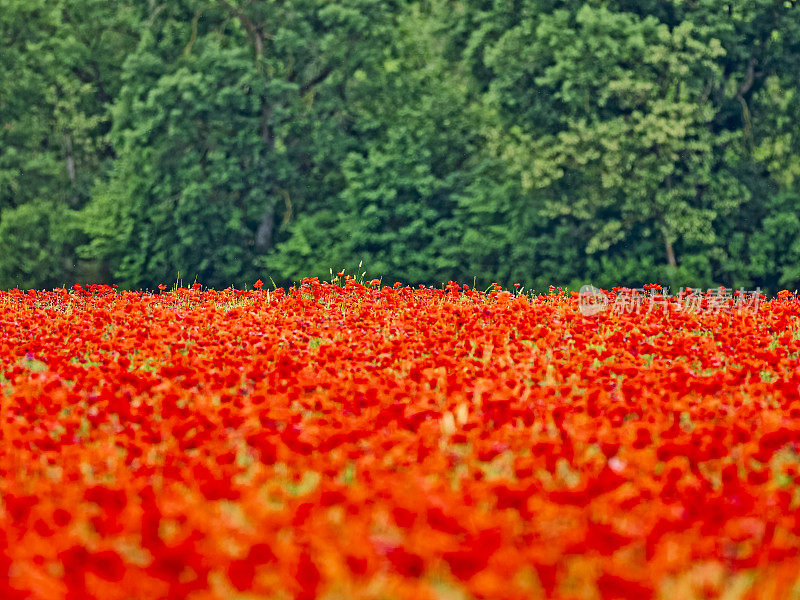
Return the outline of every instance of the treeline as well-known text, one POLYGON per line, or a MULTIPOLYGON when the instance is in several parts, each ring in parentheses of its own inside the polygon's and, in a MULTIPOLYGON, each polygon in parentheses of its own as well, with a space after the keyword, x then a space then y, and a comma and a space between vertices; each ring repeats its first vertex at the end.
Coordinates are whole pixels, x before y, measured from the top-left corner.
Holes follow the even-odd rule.
POLYGON ((0 287, 49 287, 81 281, 110 282, 139 289, 183 279, 221 288, 271 278, 279 284, 363 264, 369 275, 416 284, 448 281, 518 283, 541 291, 551 284, 730 286, 771 290, 800 288, 800 10, 794 0, 647 0, 408 0, 0 0, 0 287))

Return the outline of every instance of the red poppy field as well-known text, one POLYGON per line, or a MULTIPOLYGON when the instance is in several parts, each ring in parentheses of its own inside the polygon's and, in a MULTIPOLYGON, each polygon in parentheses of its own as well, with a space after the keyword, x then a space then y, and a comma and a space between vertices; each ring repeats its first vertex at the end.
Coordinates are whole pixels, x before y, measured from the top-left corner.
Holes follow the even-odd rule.
POLYGON ((181 288, 153 294, 97 286, 48 292, 0 292, 0 599, 431 599, 796 598, 800 593, 800 343, 798 298, 787 291, 751 310, 685 311, 672 299, 654 311, 582 313, 575 295, 554 290, 538 297, 495 289, 485 293, 451 283, 443 289, 362 284, 349 279, 342 285, 308 280, 288 290, 220 291, 181 288))

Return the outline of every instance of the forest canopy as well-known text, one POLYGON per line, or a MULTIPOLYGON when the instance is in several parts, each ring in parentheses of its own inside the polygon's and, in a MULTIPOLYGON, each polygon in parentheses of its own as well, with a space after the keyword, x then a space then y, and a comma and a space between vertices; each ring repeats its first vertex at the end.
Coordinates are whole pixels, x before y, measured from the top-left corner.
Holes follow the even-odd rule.
POLYGON ((645 283, 777 289, 800 287, 800 9, 795 1, 647 0, 576 1, 528 0, 169 0, 0 0, 0 288, 41 288, 91 281, 145 289, 182 279, 214 287, 241 286, 269 277, 279 285, 363 264, 370 275, 411 284, 516 282, 539 291, 552 285, 638 286, 645 283))

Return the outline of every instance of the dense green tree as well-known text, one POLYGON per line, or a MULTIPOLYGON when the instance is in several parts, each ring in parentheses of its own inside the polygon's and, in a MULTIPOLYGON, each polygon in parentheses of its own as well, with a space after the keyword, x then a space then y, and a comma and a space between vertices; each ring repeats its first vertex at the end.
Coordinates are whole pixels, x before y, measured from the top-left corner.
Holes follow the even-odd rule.
POLYGON ((110 125, 109 105, 119 90, 119 66, 132 43, 135 15, 129 4, 87 0, 79 2, 32 0, 1 0, 0 5, 0 224, 4 251, 0 256, 0 286, 26 285, 31 286, 54 285, 81 275, 74 251, 81 238, 73 228, 70 236, 64 236, 65 221, 73 222, 71 211, 80 209, 89 198, 94 181, 109 168, 114 155, 106 135, 110 125))
POLYGON ((800 6, 785 0, 559 0, 283 0, 190 0, 106 3, 102 0, 0 0, 0 287, 34 287, 105 278, 132 288, 195 278, 213 286, 242 285, 270 275, 280 284, 360 264, 371 274, 415 284, 447 281, 519 283, 541 291, 551 284, 640 285, 649 281, 692 286, 800 287, 798 207, 800 191, 800 6))
POLYGON ((352 147, 339 166, 343 181, 341 191, 322 208, 300 214, 292 229, 292 235, 265 264, 277 268, 280 277, 297 278, 308 274, 327 275, 331 268, 353 267, 362 261, 369 271, 406 281, 432 282, 463 275, 462 227, 455 215, 459 208, 458 196, 470 182, 473 167, 480 162, 480 137, 475 119, 469 112, 470 93, 465 80, 450 71, 439 50, 445 35, 436 29, 439 23, 414 4, 399 14, 392 42, 380 51, 380 60, 368 79, 362 74, 363 85, 353 96, 358 112, 357 134, 361 144, 352 147))
POLYGON ((153 285, 182 275, 212 285, 243 284, 256 278, 267 254, 286 232, 282 230, 296 213, 318 211, 341 184, 337 165, 348 149, 351 114, 347 99, 381 54, 379 43, 391 19, 391 3, 357 0, 333 4, 312 0, 288 3, 180 2, 154 9, 137 49, 124 64, 124 84, 115 105, 112 137, 119 158, 111 180, 102 186, 87 213, 87 230, 93 241, 83 248, 84 255, 109 261, 115 277, 128 286, 153 285))
POLYGON ((0 240, 2 240, 3 252, 0 258, 0 281, 9 287, 14 287, 24 289, 61 286, 69 283, 75 268, 71 256, 73 240, 77 227, 74 221, 76 214, 66 206, 58 203, 49 203, 29 202, 13 209, 4 209, 0 225, 0 240))
POLYGON ((627 283, 638 265, 640 278, 709 284, 716 281, 745 283, 768 282, 749 271, 747 253, 765 238, 753 238, 747 220, 759 223, 767 204, 763 194, 781 179, 791 186, 797 146, 793 132, 791 91, 797 84, 798 21, 793 3, 657 2, 554 2, 530 1, 465 2, 465 10, 454 13, 450 53, 461 56, 485 92, 485 102, 497 111, 499 121, 490 137, 496 152, 514 168, 525 190, 519 200, 538 227, 532 238, 553 236, 545 222, 565 222, 584 251, 572 275, 607 281, 607 269, 627 283), (735 242, 729 235, 733 223, 740 234, 735 242), (651 242, 659 237, 662 243, 660 252, 651 242), (781 111, 773 111, 777 100, 783 105, 781 111))

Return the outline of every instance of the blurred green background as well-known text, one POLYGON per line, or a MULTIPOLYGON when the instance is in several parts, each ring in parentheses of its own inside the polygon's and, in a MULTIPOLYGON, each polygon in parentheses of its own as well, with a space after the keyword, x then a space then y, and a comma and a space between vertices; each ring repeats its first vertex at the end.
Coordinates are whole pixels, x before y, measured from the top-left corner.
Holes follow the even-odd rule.
POLYGON ((523 0, 402 1, 398 0, 0 0, 0 288, 44 288, 79 282, 113 282, 131 289, 196 280, 211 287, 243 286, 271 276, 278 285, 359 265, 389 283, 519 283, 539 291, 552 285, 723 285, 773 291, 800 288, 800 8, 795 1, 647 0, 579 1, 523 0))

